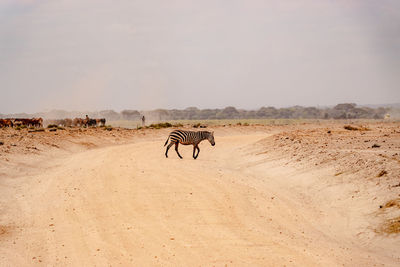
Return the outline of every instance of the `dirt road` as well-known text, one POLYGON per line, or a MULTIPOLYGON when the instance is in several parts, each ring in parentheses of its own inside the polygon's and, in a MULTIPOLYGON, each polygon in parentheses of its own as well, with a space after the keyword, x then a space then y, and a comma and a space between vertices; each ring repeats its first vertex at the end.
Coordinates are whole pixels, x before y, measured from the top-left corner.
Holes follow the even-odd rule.
POLYGON ((326 183, 319 178, 325 173, 297 172, 279 165, 279 162, 267 162, 253 152, 255 143, 267 135, 254 133, 216 138, 216 146, 212 147, 205 141, 200 146, 201 151, 198 160, 191 159, 192 147, 180 147, 183 161, 177 157, 174 150, 170 150, 168 159, 164 157, 163 138, 131 144, 95 149, 59 159, 54 159, 54 167, 30 176, 5 179, 1 181, 4 194, 0 197, 2 210, 0 234, 0 266, 25 266, 29 265, 50 266, 229 266, 344 266, 399 265, 397 239, 384 239, 374 238, 359 229, 365 228, 361 210, 364 202, 347 200, 334 188, 326 189, 326 183), (339 205, 335 205, 334 197, 343 197, 339 205))

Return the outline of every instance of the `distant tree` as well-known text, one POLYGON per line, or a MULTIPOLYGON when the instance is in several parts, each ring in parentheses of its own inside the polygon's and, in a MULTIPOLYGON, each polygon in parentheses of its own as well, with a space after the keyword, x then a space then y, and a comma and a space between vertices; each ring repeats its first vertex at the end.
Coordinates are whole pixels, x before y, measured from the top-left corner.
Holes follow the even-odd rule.
POLYGON ((217 119, 232 119, 239 118, 239 113, 235 107, 230 106, 225 108, 216 114, 217 119))
POLYGON ((99 112, 101 118, 102 117, 106 118, 107 121, 111 121, 120 120, 121 118, 121 114, 116 112, 113 110, 103 110, 99 112))
POLYGON ((280 108, 278 111, 278 117, 276 118, 284 118, 289 119, 287 118, 292 118, 293 112, 294 114, 294 109, 292 108, 280 108))
POLYGON ((306 107, 305 109, 304 107, 302 114, 302 118, 313 119, 317 118, 321 118, 322 113, 321 112, 320 110, 314 107, 306 107))
POLYGON ((273 118, 277 117, 278 113, 278 110, 276 108, 272 107, 262 107, 258 110, 257 110, 256 114, 258 118, 273 118))
POLYGON ((356 104, 354 103, 341 103, 343 104, 338 104, 333 108, 336 110, 347 111, 351 110, 356 107, 356 104))
POLYGON ((139 119, 141 114, 140 113, 139 111, 135 110, 125 110, 121 111, 121 112, 123 119, 128 120, 135 120, 139 119))
POLYGON ((217 110, 213 109, 202 109, 204 110, 200 110, 199 115, 199 119, 215 119, 216 117, 217 110))
POLYGON ((154 113, 158 118, 158 120, 163 120, 168 119, 169 113, 167 110, 163 109, 157 109, 153 111, 155 112, 154 113))
POLYGON ((184 110, 185 114, 185 119, 197 119, 199 118, 198 114, 199 116, 199 109, 196 107, 189 107, 184 110))

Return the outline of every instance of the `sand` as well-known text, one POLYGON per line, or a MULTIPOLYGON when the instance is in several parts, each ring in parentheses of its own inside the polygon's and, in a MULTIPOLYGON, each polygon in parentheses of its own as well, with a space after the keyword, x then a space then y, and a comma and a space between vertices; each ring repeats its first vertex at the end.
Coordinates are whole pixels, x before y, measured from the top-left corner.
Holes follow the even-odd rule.
POLYGON ((400 235, 386 231, 385 223, 400 215, 396 200, 400 196, 399 159, 400 124, 368 124, 369 131, 348 131, 343 129, 343 124, 328 125, 215 127, 215 148, 205 141, 200 146, 201 151, 198 160, 191 159, 192 146, 179 147, 184 160, 179 159, 172 148, 169 152, 169 159, 165 158, 163 145, 170 129, 156 130, 115 130, 111 131, 89 130, 84 133, 61 131, 28 137, 28 133, 19 133, 14 137, 12 130, 4 130, 0 136, 5 142, 0 158, 0 266, 7 266, 209 266, 400 266, 400 235), (377 177, 381 170, 386 170, 387 174, 377 177), (380 144, 380 148, 371 148, 376 143, 380 144), (395 204, 385 206, 391 199, 395 204), (27 149, 34 144, 37 149, 27 149))

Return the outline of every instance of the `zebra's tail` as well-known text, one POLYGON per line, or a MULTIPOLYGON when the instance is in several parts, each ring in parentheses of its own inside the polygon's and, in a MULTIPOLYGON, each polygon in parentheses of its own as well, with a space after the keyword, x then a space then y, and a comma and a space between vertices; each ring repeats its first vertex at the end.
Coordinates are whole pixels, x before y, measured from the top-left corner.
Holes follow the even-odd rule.
POLYGON ((166 146, 169 140, 170 136, 169 135, 164 145, 165 146, 166 146))

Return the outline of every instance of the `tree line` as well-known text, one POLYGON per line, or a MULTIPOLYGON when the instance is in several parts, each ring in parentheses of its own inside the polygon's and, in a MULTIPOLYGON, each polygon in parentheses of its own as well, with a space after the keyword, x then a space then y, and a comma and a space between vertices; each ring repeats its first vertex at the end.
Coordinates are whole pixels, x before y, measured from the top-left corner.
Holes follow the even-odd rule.
POLYGON ((111 110, 107 110, 92 112, 72 112, 61 110, 56 110, 32 114, 20 113, 22 114, 0 114, 0 118, 13 117, 21 117, 25 118, 34 117, 41 117, 51 119, 61 119, 66 118, 79 117, 87 114, 90 117, 99 117, 106 118, 107 121, 130 120, 140 120, 141 116, 145 116, 147 120, 155 121, 176 120, 203 120, 226 119, 383 119, 387 114, 399 112, 399 108, 383 107, 371 108, 373 107, 358 106, 353 103, 343 103, 332 107, 321 108, 297 106, 281 108, 269 107, 262 107, 256 110, 252 110, 238 109, 231 106, 220 109, 199 109, 195 107, 189 107, 185 109, 158 109, 146 111, 130 110, 125 110, 118 112, 111 110))

